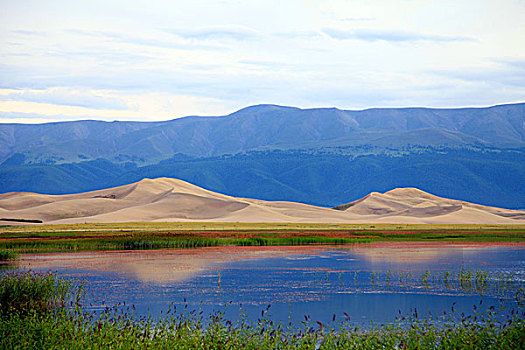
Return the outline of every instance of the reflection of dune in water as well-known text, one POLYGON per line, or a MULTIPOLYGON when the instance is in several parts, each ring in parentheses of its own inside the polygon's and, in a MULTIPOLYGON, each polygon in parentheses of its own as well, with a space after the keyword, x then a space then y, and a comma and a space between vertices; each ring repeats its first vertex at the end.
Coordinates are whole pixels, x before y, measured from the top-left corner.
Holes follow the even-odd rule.
MULTIPOLYGON (((69 253, 25 254, 18 263, 19 267, 29 269, 74 269, 88 271, 102 271, 122 273, 144 282, 174 282, 192 279, 197 275, 206 273, 211 276, 218 276, 216 270, 220 270, 226 263, 252 260, 282 257, 291 260, 308 260, 314 258, 329 258, 327 252, 348 252, 373 263, 389 263, 416 264, 434 261, 455 255, 459 252, 463 254, 475 253, 481 249, 491 247, 525 247, 524 243, 436 243, 414 242, 380 242, 369 244, 356 244, 344 246, 304 246, 282 247, 213 247, 190 249, 174 249, 139 251, 116 251, 69 253)), ((353 257, 338 256, 337 260, 355 261, 353 257)), ((304 270, 313 271, 320 268, 311 267, 304 270)), ((325 267, 322 271, 331 269, 325 267)))
POLYGON ((471 254, 488 247, 520 247, 525 247, 524 243, 460 243, 442 242, 438 243, 428 242, 380 242, 369 244, 364 244, 354 247, 352 251, 367 260, 374 263, 426 263, 454 255, 461 254, 471 254))
POLYGON ((29 269, 56 269, 63 268, 124 273, 141 281, 154 282, 174 282, 188 280, 203 272, 221 268, 221 266, 229 262, 288 256, 299 254, 316 254, 326 247, 319 247, 305 246, 303 247, 223 247, 188 249, 157 250, 139 251, 117 251, 70 253, 26 254, 19 263, 19 267, 29 269))

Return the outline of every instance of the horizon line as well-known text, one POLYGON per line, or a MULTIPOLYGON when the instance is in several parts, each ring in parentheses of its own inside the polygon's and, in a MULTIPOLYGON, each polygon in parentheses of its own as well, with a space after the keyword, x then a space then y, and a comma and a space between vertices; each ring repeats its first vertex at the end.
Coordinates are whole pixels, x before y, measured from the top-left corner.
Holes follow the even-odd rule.
POLYGON ((191 118, 201 118, 205 119, 212 118, 221 118, 228 117, 234 114, 247 109, 266 106, 269 107, 288 108, 306 111, 311 110, 327 110, 334 109, 347 112, 360 112, 374 110, 390 110, 394 109, 398 110, 415 109, 440 110, 482 109, 525 104, 525 101, 519 101, 517 102, 506 102, 495 104, 480 106, 441 107, 412 106, 394 107, 369 107, 361 109, 344 109, 334 106, 312 107, 300 107, 288 105, 284 105, 269 103, 259 103, 239 108, 228 114, 222 115, 187 115, 170 119, 160 120, 137 120, 117 119, 109 121, 110 120, 94 119, 76 119, 55 121, 31 123, 13 122, 0 122, 0 125, 40 125, 64 123, 83 122, 91 122, 114 123, 122 122, 135 123, 161 123, 168 122, 180 119, 191 118))

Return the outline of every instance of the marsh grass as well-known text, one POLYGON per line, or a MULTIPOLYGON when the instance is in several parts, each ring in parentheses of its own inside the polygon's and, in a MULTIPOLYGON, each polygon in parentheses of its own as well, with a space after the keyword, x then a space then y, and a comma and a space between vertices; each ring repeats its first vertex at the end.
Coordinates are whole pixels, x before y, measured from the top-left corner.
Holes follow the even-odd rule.
POLYGON ((340 245, 356 243, 368 243, 373 241, 371 239, 361 238, 329 237, 277 237, 231 237, 223 237, 219 238, 198 236, 194 237, 181 236, 165 237, 142 235, 135 237, 112 237, 90 238, 66 239, 62 240, 58 239, 26 240, 14 240, 7 242, 1 242, 0 246, 11 251, 17 251, 26 253, 45 252, 80 251, 101 250, 142 250, 172 248, 193 248, 227 246, 285 246, 308 245, 340 245))
POLYGON ((19 252, 52 252, 78 250, 135 249, 182 248, 235 245, 240 246, 332 244, 365 243, 381 241, 481 242, 525 242, 525 225, 426 225, 380 224, 373 225, 359 224, 243 223, 155 223, 139 222, 137 223, 50 225, 16 226, 0 226, 0 249, 13 249, 19 252))
POLYGON ((18 259, 19 255, 18 253, 12 250, 11 250, 3 249, 5 250, 0 250, 0 261, 5 261, 14 260, 18 259))
POLYGON ((525 349, 525 314, 523 308, 512 310, 511 317, 502 321, 492 306, 487 312, 454 318, 451 314, 438 319, 418 318, 417 311, 406 317, 399 316, 393 323, 362 329, 350 325, 351 316, 347 314, 341 319, 332 318, 332 322, 325 324, 305 316, 305 321, 299 325, 276 323, 269 318, 270 304, 265 308, 257 321, 249 321, 241 314, 237 321, 232 322, 224 317, 224 312, 219 312, 206 316, 196 311, 180 313, 172 305, 161 319, 153 320, 147 317, 135 317, 133 307, 106 309, 102 314, 88 313, 77 302, 71 303, 79 294, 70 282, 61 280, 53 273, 42 274, 26 272, 1 275, 1 293, 2 311, 0 315, 0 349, 33 349, 37 348, 72 349, 283 349, 459 349, 525 349))
MULTIPOLYGON (((73 292, 73 283, 57 278, 56 274, 50 273, 37 273, 30 271, 24 272, 6 272, 1 274, 0 283, 0 314, 20 314, 24 315, 30 313, 44 313, 50 311, 55 308, 64 306, 73 292)), ((75 300, 78 302, 82 288, 78 288, 75 300)))
POLYGON ((365 330, 350 326, 345 319, 328 324, 308 319, 297 327, 274 322, 265 317, 265 309, 258 321, 250 322, 243 319, 233 322, 227 319, 219 312, 206 317, 196 312, 178 313, 169 310, 163 319, 154 321, 148 318, 135 318, 132 311, 108 310, 98 317, 77 309, 64 309, 54 314, 33 314, 23 317, 17 314, 8 318, 2 318, 0 325, 0 347, 25 349, 44 348, 72 349, 137 349, 142 348, 155 349, 431 349, 522 349, 525 345, 525 326, 523 312, 505 321, 499 321, 490 313, 465 317, 458 321, 440 321, 436 323, 431 320, 414 317, 401 318, 390 324, 379 325, 365 330))
POLYGON ((310 230, 319 231, 347 230, 356 231, 373 231, 377 232, 386 231, 419 231, 427 231, 440 232, 444 234, 452 234, 457 231, 482 232, 496 232, 503 233, 508 232, 525 233, 525 225, 513 224, 508 225, 502 224, 494 224, 490 225, 482 224, 377 224, 353 224, 331 223, 255 223, 211 222, 125 222, 123 223, 97 223, 40 225, 0 226, 0 232, 19 232, 30 233, 47 231, 52 232, 99 232, 103 231, 110 232, 119 231, 136 232, 145 231, 152 232, 169 230, 182 232, 187 231, 242 231, 265 230, 297 230, 306 231, 310 230))
POLYGON ((421 273, 407 272, 394 272, 390 269, 385 272, 379 270, 363 271, 349 270, 320 273, 315 272, 313 276, 315 281, 312 283, 328 283, 345 288, 345 292, 353 292, 358 293, 364 290, 375 290, 385 288, 390 291, 394 290, 406 292, 428 293, 443 292, 466 295, 477 295, 509 300, 513 300, 521 304, 525 303, 525 287, 519 276, 512 272, 506 272, 493 273, 483 270, 466 269, 461 265, 458 270, 434 271, 428 269, 421 273))

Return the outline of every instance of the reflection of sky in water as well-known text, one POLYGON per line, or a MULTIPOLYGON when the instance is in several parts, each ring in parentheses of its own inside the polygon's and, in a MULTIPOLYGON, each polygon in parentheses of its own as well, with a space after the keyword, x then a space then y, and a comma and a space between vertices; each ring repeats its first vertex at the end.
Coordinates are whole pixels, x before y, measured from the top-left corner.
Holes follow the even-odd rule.
POLYGON ((455 288, 445 288, 442 283, 431 283, 428 288, 421 287, 420 277, 427 269, 442 275, 446 271, 457 271, 462 265, 467 269, 487 271, 492 274, 513 272, 517 280, 523 281, 525 266, 525 245, 488 245, 466 244, 444 246, 412 243, 359 245, 348 248, 316 247, 212 248, 189 250, 63 254, 29 256, 21 263, 22 267, 46 270, 53 269, 65 275, 87 279, 85 304, 95 309, 124 302, 135 305, 137 313, 157 316, 172 303, 180 310, 188 303, 187 310, 198 309, 206 313, 221 309, 227 304, 226 315, 234 319, 239 313, 239 305, 254 320, 267 305, 271 305, 270 313, 274 319, 285 322, 290 318, 296 321, 304 320, 304 315, 310 315, 312 320, 329 321, 334 314, 340 320, 346 311, 355 323, 366 324, 373 320, 377 323, 389 322, 400 313, 408 316, 415 308, 421 316, 430 313, 437 316, 451 309, 452 303, 456 303, 456 313, 472 313, 472 308, 483 300, 483 306, 488 307, 500 303, 494 293, 482 296, 455 288), (401 283, 399 277, 411 273, 410 284, 401 283), (387 271, 392 271, 387 281, 387 271))

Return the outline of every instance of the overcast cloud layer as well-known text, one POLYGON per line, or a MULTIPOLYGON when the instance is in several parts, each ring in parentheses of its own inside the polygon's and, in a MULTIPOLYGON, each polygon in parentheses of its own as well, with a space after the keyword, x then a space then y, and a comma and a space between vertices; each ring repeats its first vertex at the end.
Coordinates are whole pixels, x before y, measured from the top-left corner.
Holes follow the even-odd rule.
POLYGON ((54 1, 0 0, 0 122, 39 122, 82 119, 118 120, 164 120, 190 115, 223 115, 249 105, 267 103, 305 107, 337 107, 343 109, 415 106, 439 107, 480 106, 525 101, 525 0, 481 1, 354 1, 272 0, 174 1, 54 1))

